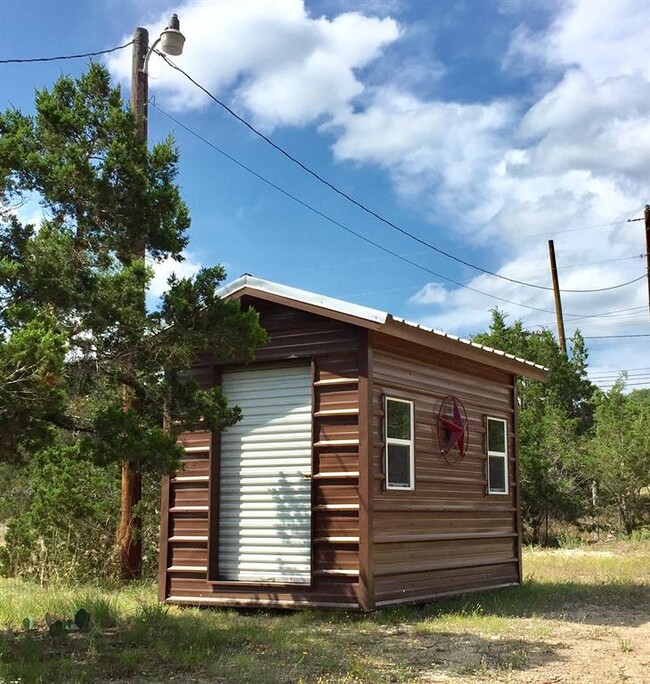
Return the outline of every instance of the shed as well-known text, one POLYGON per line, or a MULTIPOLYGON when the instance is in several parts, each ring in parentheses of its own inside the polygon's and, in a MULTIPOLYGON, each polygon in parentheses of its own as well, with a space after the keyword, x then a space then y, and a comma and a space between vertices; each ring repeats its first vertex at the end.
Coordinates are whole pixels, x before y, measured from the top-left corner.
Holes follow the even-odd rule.
POLYGON ((222 289, 221 295, 255 307, 270 338, 248 365, 219 366, 207 360, 194 371, 204 386, 220 383, 229 401, 242 408, 242 421, 220 434, 196 432, 180 436, 186 453, 178 474, 162 481, 159 600, 175 604, 293 608, 322 607, 367 611, 399 603, 423 602, 446 595, 521 583, 521 515, 516 436, 516 376, 545 379, 545 368, 510 355, 375 310, 245 275, 222 289))

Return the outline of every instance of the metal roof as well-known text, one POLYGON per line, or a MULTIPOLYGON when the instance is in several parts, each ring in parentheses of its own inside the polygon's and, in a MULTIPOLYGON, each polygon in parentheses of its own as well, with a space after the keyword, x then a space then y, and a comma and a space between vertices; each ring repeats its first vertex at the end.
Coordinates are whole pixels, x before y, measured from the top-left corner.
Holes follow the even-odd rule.
POLYGON ((385 323, 389 315, 385 312, 358 305, 352 303, 284 285, 245 274, 231 283, 219 289, 218 294, 222 297, 226 297, 246 287, 293 300, 332 311, 381 324, 385 323))
POLYGON ((549 370, 543 366, 500 350, 484 345, 392 315, 386 312, 359 305, 255 277, 247 273, 232 282, 220 288, 217 293, 221 297, 231 296, 243 289, 253 290, 320 308, 324 310, 364 320, 381 325, 392 322, 427 333, 433 336, 450 340, 511 360, 542 371, 549 370))

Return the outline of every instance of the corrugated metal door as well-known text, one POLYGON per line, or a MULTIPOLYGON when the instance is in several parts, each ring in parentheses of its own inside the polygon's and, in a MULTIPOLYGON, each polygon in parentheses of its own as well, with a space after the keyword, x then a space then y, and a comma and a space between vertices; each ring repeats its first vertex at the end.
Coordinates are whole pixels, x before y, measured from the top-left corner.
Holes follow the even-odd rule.
POLYGON ((248 581, 310 583, 311 569, 311 374, 309 365, 223 372, 222 388, 230 403, 240 406, 243 420, 222 433, 219 523, 219 574, 222 579, 248 581))

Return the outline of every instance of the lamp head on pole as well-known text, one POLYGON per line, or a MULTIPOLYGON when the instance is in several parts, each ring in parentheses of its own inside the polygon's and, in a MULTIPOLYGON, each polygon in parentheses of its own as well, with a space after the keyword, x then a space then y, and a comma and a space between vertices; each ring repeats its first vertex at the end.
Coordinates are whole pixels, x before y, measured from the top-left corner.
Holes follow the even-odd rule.
POLYGON ((160 34, 160 47, 162 52, 171 56, 177 56, 182 53, 185 40, 184 35, 180 32, 179 27, 180 26, 177 14, 173 14, 171 18, 168 27, 160 34))

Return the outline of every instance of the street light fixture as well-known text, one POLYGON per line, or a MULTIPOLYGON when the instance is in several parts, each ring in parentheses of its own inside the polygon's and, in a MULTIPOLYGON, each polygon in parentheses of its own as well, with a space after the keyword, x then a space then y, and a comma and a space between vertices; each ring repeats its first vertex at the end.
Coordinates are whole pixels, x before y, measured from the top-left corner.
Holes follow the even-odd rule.
POLYGON ((131 107, 136 119, 139 137, 143 140, 147 141, 148 89, 148 63, 151 55, 159 44, 163 53, 172 56, 179 56, 182 52, 185 39, 179 28, 179 20, 177 15, 173 13, 168 25, 149 49, 149 35, 147 29, 140 27, 135 29, 133 40, 132 75, 131 82, 131 107))
POLYGON ((179 29, 179 22, 177 14, 173 14, 170 20, 169 26, 162 32, 160 37, 161 43, 161 50, 166 54, 173 56, 179 56, 182 52, 185 38, 179 29))
POLYGON ((176 56, 182 54, 185 38, 179 29, 180 25, 177 14, 173 13, 171 17, 168 26, 163 30, 158 38, 147 52, 142 70, 146 75, 148 72, 148 63, 151 55, 159 44, 162 52, 167 55, 176 56))

